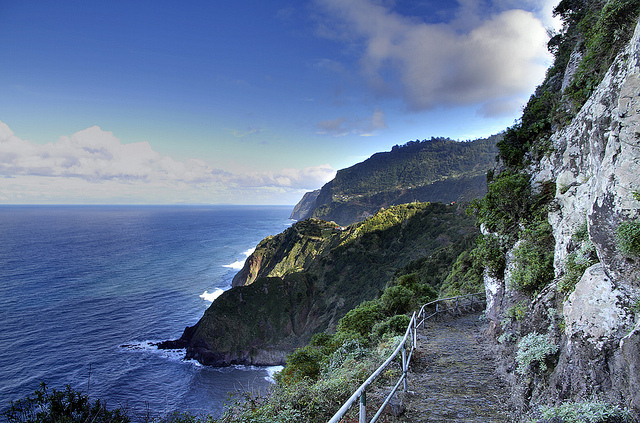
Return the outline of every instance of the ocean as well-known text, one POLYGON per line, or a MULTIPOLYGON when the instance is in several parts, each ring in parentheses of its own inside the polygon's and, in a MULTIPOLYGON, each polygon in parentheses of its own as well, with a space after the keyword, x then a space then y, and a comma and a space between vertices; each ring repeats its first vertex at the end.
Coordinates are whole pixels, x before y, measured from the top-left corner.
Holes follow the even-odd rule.
POLYGON ((183 360, 184 351, 159 351, 152 344, 158 341, 178 338, 186 326, 195 324, 215 297, 228 288, 234 275, 260 240, 283 231, 291 224, 291 207, 278 206, 12 206, 0 206, 0 412, 5 411, 12 402, 31 394, 44 382, 51 388, 61 389, 68 385, 106 403, 109 408, 123 406, 134 416, 162 416, 174 412, 220 415, 230 392, 262 390, 269 386, 275 368, 236 367, 214 368, 183 360))

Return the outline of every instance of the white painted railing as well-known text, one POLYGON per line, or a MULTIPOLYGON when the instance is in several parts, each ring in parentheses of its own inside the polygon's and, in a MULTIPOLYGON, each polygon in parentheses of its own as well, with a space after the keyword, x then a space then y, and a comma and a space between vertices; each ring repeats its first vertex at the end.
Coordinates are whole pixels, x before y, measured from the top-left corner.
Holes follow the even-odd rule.
POLYGON ((369 423, 375 423, 383 412, 395 393, 402 383, 404 392, 407 392, 407 375, 411 358, 417 343, 417 330, 424 325, 425 321, 433 317, 438 318, 439 314, 454 312, 462 313, 466 307, 472 308, 484 302, 485 292, 462 296, 439 299, 423 305, 418 312, 414 312, 409 323, 403 338, 393 352, 352 395, 328 422, 331 423, 338 423, 355 403, 359 401, 359 423, 366 423, 366 390, 400 353, 402 360, 402 374, 393 388, 369 423))

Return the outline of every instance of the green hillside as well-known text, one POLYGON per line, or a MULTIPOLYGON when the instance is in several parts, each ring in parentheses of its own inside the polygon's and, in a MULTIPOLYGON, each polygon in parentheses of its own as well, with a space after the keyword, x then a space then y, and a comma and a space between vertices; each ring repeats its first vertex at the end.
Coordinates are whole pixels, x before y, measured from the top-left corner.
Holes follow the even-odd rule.
POLYGON ((339 171, 334 179, 323 186, 314 204, 305 216, 291 216, 295 218, 315 217, 345 225, 360 221, 374 214, 381 208, 414 201, 447 203, 461 201, 470 201, 483 196, 486 188, 485 177, 487 171, 493 167, 497 152, 496 144, 501 138, 501 134, 487 138, 468 142, 460 142, 445 138, 432 138, 428 140, 409 142, 401 146, 397 145, 390 151, 375 154, 363 162, 339 171))

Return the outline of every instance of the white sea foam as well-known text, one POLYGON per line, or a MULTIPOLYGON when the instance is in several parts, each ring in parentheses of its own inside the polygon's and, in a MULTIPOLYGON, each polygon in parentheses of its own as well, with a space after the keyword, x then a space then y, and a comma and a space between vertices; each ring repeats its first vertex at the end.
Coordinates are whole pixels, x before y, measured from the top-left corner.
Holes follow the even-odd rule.
POLYGON ((268 375, 265 379, 266 380, 271 383, 275 383, 275 381, 274 377, 276 373, 278 373, 283 370, 284 366, 273 366, 265 368, 267 369, 268 375))
POLYGON ((206 301, 212 302, 221 295, 224 291, 224 290, 219 288, 215 288, 213 292, 210 293, 206 290, 203 294, 199 295, 199 297, 206 301))
POLYGON ((276 383, 274 378, 275 374, 283 370, 284 366, 269 366, 265 367, 261 366, 245 365, 230 365, 232 366, 225 367, 215 368, 216 371, 224 373, 230 372, 234 370, 245 371, 252 371, 263 370, 267 372, 267 376, 264 377, 265 380, 271 383, 276 383))
POLYGON ((235 261, 234 263, 223 265, 223 267, 230 268, 236 270, 241 270, 244 265, 244 261, 235 261))
POLYGON ((157 344, 161 341, 153 340, 146 340, 144 341, 135 341, 119 346, 124 350, 147 353, 154 354, 173 361, 182 361, 186 354, 186 348, 178 349, 166 349, 164 350, 158 349, 157 344))
MULTIPOLYGON (((160 349, 156 346, 161 342, 157 340, 146 340, 144 341, 133 341, 126 344, 120 345, 121 349, 126 351, 143 353, 156 355, 175 362, 182 362, 197 367, 206 367, 194 359, 185 359, 186 352, 186 348, 176 349, 160 349)), ((232 365, 227 367, 221 367, 217 368, 207 367, 211 370, 223 373, 228 373, 235 370, 246 371, 251 371, 264 370, 268 374, 263 378, 270 383, 275 383, 274 375, 283 370, 283 366, 267 366, 267 367, 247 365, 232 365)))
POLYGON ((240 261, 240 260, 236 261, 233 263, 225 265, 223 265, 223 267, 230 268, 235 270, 239 270, 243 267, 246 260, 255 250, 255 248, 251 248, 243 252, 243 254, 245 257, 244 259, 240 261))

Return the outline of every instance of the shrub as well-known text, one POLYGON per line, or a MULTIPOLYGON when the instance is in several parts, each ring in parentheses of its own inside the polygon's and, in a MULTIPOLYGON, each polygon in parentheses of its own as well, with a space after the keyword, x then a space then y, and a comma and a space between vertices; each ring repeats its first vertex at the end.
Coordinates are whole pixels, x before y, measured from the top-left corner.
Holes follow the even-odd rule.
POLYGON ((640 255, 640 220, 633 221, 626 221, 620 224, 616 230, 616 240, 618 248, 625 256, 636 258, 640 255))
POLYGON ((388 315, 404 314, 412 310, 415 306, 414 295, 414 291, 402 285, 398 285, 387 288, 380 299, 382 309, 385 314, 388 315))
POLYGON ((351 310, 344 316, 340 320, 338 326, 338 332, 353 332, 367 337, 373 326, 382 316, 381 308, 379 303, 375 301, 365 301, 355 308, 351 310))
POLYGON ((546 359, 555 354, 558 350, 558 346, 551 342, 547 336, 539 334, 534 331, 522 338, 518 344, 518 348, 516 354, 517 372, 523 375, 529 372, 533 365, 537 365, 540 371, 545 372, 547 369, 546 359))
POLYGON ((554 407, 541 407, 541 415, 542 419, 537 422, 581 423, 617 423, 632 422, 633 420, 629 411, 618 406, 599 401, 588 401, 586 402, 567 402, 554 407))
POLYGON ((467 250, 459 255, 450 272, 443 284, 441 288, 441 297, 448 297, 478 292, 484 287, 483 273, 484 269, 483 261, 479 260, 477 256, 467 250))
POLYGON ((588 268, 599 261, 596 252, 594 244, 589 239, 581 243, 578 249, 567 256, 565 266, 566 272, 558 284, 558 289, 561 293, 568 294, 572 292, 575 288, 576 283, 578 282, 586 270, 588 268))
POLYGON ((477 246, 471 253, 474 259, 479 262, 488 269, 490 276, 499 278, 503 278, 506 265, 505 255, 506 249, 501 239, 495 235, 481 235, 477 240, 477 246))
POLYGON ((528 175, 519 173, 503 172, 487 185, 487 193, 483 199, 471 203, 470 207, 476 210, 478 223, 483 224, 489 231, 514 236, 519 230, 519 224, 523 218, 529 215, 532 202, 531 188, 528 175))
POLYGON ((98 400, 92 403, 86 395, 74 390, 68 385, 61 391, 53 389, 50 393, 43 382, 39 389, 35 391, 34 395, 12 403, 9 409, 3 414, 9 423, 42 423, 51 422, 82 423, 86 422, 99 423, 129 423, 130 419, 122 408, 117 408, 113 410, 108 410, 105 404, 98 400))
POLYGON ((601 10, 594 9, 580 13, 580 20, 578 26, 585 39, 585 47, 584 58, 581 63, 572 84, 568 87, 566 93, 573 100, 576 111, 582 106, 600 82, 616 56, 628 41, 632 35, 640 9, 640 3, 636 0, 610 0, 605 3, 601 10))
POLYGON ((397 315, 390 317, 383 321, 377 323, 374 327, 372 331, 378 338, 382 338, 384 335, 395 336, 400 335, 404 335, 405 332, 411 319, 409 316, 402 314, 404 315, 397 315))
POLYGON ((348 340, 337 349, 333 353, 329 359, 328 367, 330 370, 334 370, 340 367, 349 359, 354 360, 358 360, 366 356, 368 352, 358 340, 348 340))
POLYGON ((516 265, 512 277, 513 287, 524 293, 532 294, 537 292, 549 283, 554 277, 553 259, 554 257, 554 241, 551 227, 547 220, 539 220, 530 224, 522 233, 522 242, 518 248, 514 251, 516 265))
POLYGON ((505 314, 510 320, 514 321, 521 321, 525 317, 527 310, 527 306, 524 301, 520 301, 512 306, 505 310, 505 314))
POLYGON ((286 366, 278 375, 279 380, 286 383, 291 383, 299 381, 306 378, 313 380, 317 380, 321 370, 321 363, 325 357, 319 349, 311 346, 306 346, 296 350, 287 356, 286 362, 286 366))

